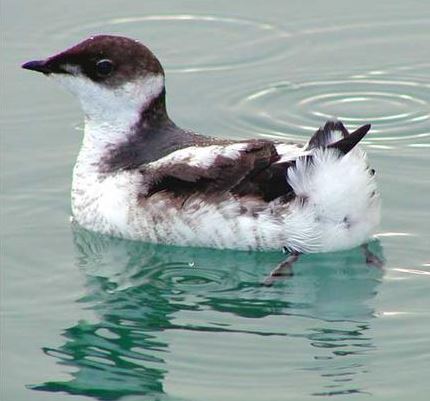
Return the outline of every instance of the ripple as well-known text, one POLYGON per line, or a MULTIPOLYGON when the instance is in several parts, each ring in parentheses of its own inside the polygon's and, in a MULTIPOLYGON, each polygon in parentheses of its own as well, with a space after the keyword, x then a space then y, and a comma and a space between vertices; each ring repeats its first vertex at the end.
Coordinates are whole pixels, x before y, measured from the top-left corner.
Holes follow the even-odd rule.
POLYGON ((383 232, 375 235, 376 238, 389 237, 407 237, 416 236, 416 234, 405 232, 383 232))
POLYGON ((50 35, 58 39, 75 39, 78 35, 82 36, 100 33, 120 34, 140 39, 158 54, 169 72, 189 72, 223 70, 235 68, 280 57, 284 54, 285 46, 284 39, 288 37, 288 33, 276 26, 269 23, 238 18, 208 15, 176 14, 174 15, 152 15, 133 17, 114 18, 87 23, 82 25, 58 29, 50 28, 50 35))
POLYGON ((393 268, 392 270, 397 271, 403 273, 411 274, 420 275, 430 276, 430 272, 424 270, 416 269, 397 268, 393 268))
POLYGON ((190 264, 182 266, 163 266, 158 277, 157 278, 163 282, 163 286, 167 282, 175 286, 178 293, 186 293, 190 291, 199 293, 202 292, 206 293, 209 291, 214 292, 234 290, 239 285, 239 280, 235 280, 233 275, 228 271, 219 269, 219 270, 195 267, 190 264))
POLYGON ((373 21, 347 24, 334 21, 328 26, 321 21, 312 21, 311 26, 305 26, 301 23, 289 25, 288 38, 289 51, 299 51, 298 58, 283 57, 280 63, 271 65, 271 80, 265 80, 268 74, 261 74, 235 85, 230 93, 218 93, 218 98, 228 102, 226 109, 232 110, 231 119, 223 124, 244 133, 257 132, 264 137, 295 140, 305 139, 328 119, 341 118, 351 129, 367 122, 372 124, 372 134, 364 140, 367 145, 382 152, 400 146, 419 150, 428 146, 430 113, 429 80, 429 65, 427 59, 421 54, 410 50, 411 39, 418 45, 426 46, 428 19, 388 21, 384 23, 373 21), (408 65, 398 65, 405 62, 396 56, 400 51, 408 60, 408 65), (393 45, 393 37, 396 44, 395 53, 390 49, 393 45), (310 39, 321 45, 315 45, 310 39), (367 50, 364 54, 363 45, 367 50))
POLYGON ((230 101, 237 112, 237 124, 244 129, 257 128, 261 135, 292 139, 298 136, 307 139, 315 129, 329 119, 341 119, 349 128, 371 122, 374 135, 366 138, 367 143, 374 146, 391 148, 392 143, 428 138, 430 134, 428 126, 430 117, 429 84, 424 82, 392 78, 376 79, 365 74, 358 78, 336 79, 294 83, 285 81, 269 83, 258 89, 243 94, 230 101))

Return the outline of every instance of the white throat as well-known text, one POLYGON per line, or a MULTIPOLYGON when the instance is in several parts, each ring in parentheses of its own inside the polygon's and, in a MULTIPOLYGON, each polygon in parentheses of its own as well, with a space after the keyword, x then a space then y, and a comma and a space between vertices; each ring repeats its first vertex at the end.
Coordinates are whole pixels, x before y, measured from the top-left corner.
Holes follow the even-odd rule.
POLYGON ((161 73, 148 75, 143 78, 132 81, 115 88, 106 87, 81 75, 53 74, 53 78, 63 86, 78 97, 85 115, 85 132, 83 144, 83 148, 91 147, 93 152, 97 152, 125 141, 132 128, 138 121, 142 112, 148 107, 152 100, 159 96, 164 88, 164 77, 161 73))

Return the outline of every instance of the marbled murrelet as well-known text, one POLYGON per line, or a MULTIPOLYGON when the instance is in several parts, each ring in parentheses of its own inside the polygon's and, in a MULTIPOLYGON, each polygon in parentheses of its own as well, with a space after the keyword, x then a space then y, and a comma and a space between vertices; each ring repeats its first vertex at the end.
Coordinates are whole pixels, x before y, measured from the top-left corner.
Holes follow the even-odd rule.
POLYGON ((320 252, 350 248, 366 242, 379 222, 380 201, 373 172, 368 166, 364 152, 355 146, 371 127, 365 126, 350 134, 340 122, 329 122, 315 133, 307 144, 291 144, 259 139, 237 141, 207 137, 178 127, 168 116, 166 109, 164 72, 160 63, 150 50, 138 42, 124 37, 102 35, 90 38, 67 50, 45 60, 28 62, 22 67, 49 75, 77 96, 85 114, 85 135, 73 174, 72 197, 72 212, 77 222, 88 229, 125 238, 176 245, 255 250, 269 250, 286 248, 293 252, 320 252))

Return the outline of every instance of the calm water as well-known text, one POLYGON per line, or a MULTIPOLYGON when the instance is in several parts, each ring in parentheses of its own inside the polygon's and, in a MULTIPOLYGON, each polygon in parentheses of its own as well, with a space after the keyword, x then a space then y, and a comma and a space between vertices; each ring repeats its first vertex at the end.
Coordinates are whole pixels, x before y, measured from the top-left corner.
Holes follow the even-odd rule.
POLYGON ((3 0, 1 6, 2 54, 1 113, 2 168, 1 401, 48 400, 227 400, 266 401, 327 399, 426 400, 430 389, 430 207, 429 163, 430 139, 430 3, 426 1, 245 1, 204 1, 86 2, 3 0), (156 52, 166 67, 170 113, 179 124, 215 135, 238 138, 252 136, 303 140, 329 117, 340 116, 350 128, 371 121, 374 129, 364 144, 378 175, 383 199, 383 221, 372 249, 387 260, 384 272, 366 267, 359 249, 334 254, 305 256, 296 264, 296 276, 266 289, 259 284, 282 257, 279 253, 249 253, 163 247, 106 238, 69 225, 71 172, 82 135, 82 118, 77 102, 46 79, 17 68, 22 61, 46 56, 99 31, 138 37, 156 52))

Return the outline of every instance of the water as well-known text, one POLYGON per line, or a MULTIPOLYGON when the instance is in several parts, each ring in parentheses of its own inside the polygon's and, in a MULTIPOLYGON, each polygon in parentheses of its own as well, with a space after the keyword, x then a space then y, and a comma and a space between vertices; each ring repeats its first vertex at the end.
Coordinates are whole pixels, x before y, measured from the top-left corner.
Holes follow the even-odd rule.
POLYGON ((430 112, 430 3, 422 1, 301 2, 268 0, 264 2, 152 1, 119 4, 111 0, 90 3, 79 0, 67 3, 49 0, 41 4, 19 0, 2 1, 1 169, 2 173, 1 399, 7 401, 36 400, 298 400, 325 399, 426 400, 429 392, 430 356, 429 292, 430 278, 429 182, 430 112), (170 114, 180 125, 218 136, 244 138, 250 136, 303 140, 329 117, 340 116, 350 128, 371 121, 372 133, 363 143, 376 170, 383 199, 383 221, 372 249, 387 261, 383 271, 366 267, 359 249, 333 254, 305 256, 296 264, 296 275, 267 289, 260 285, 266 274, 283 258, 279 253, 252 253, 164 247, 111 239, 79 229, 69 223, 69 197, 71 172, 82 135, 82 118, 77 102, 45 79, 17 68, 21 62, 51 54, 99 31, 138 37, 152 48, 166 66, 170 114))

